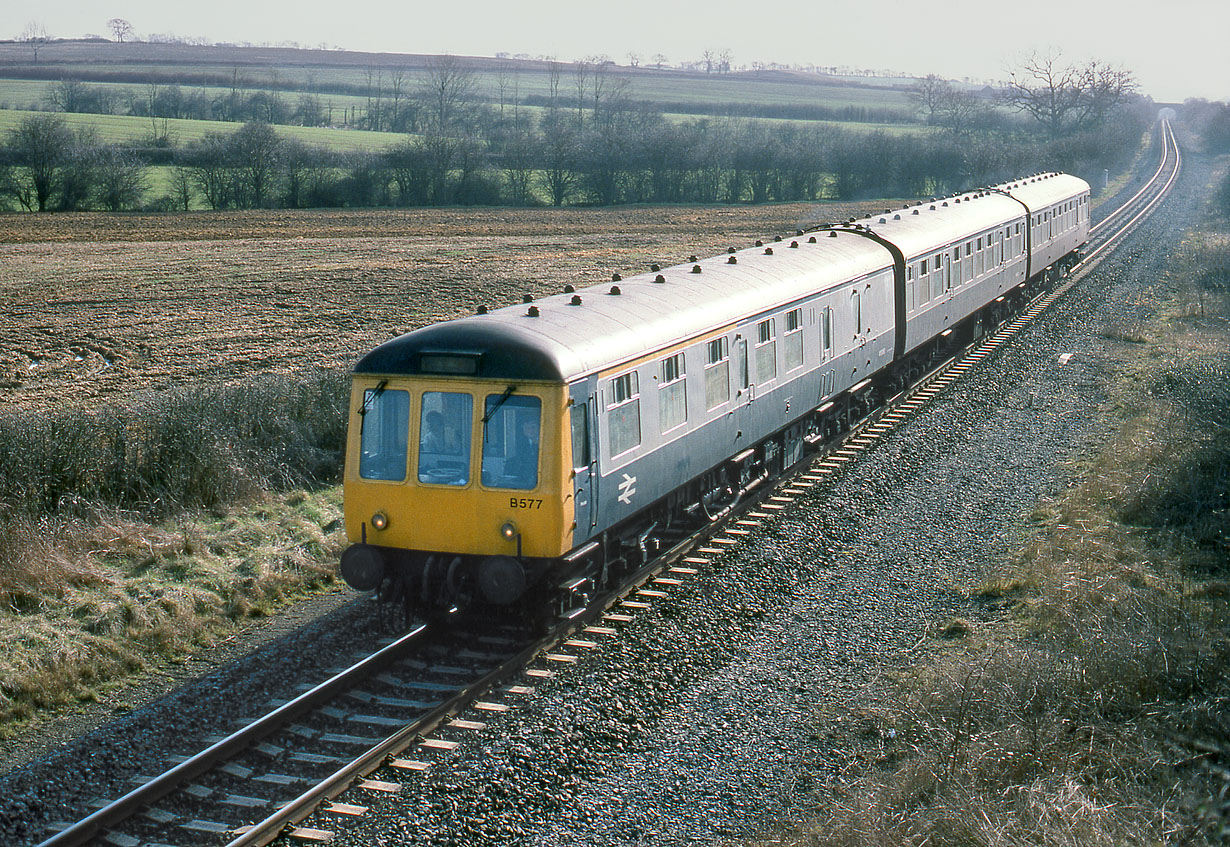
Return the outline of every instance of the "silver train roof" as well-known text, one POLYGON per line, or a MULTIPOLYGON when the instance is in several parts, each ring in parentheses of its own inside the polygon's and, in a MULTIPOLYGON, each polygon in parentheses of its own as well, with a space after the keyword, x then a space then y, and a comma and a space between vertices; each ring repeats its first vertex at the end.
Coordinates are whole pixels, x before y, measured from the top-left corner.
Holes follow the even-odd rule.
POLYGON ((418 329, 384 343, 359 360, 354 372, 378 375, 397 375, 454 373, 494 379, 566 382, 615 367, 760 314, 774 312, 796 301, 892 266, 891 252, 867 236, 868 231, 899 245, 908 260, 978 231, 1019 219, 1025 210, 1004 191, 1034 207, 1088 190, 1084 181, 1065 175, 1047 175, 905 208, 825 231, 816 232, 712 257, 540 299, 418 329))

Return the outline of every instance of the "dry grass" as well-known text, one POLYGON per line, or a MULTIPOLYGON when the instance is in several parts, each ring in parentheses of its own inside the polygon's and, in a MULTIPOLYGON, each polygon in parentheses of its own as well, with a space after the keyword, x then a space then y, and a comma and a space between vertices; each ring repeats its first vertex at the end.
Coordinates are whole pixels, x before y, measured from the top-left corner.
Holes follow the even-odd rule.
POLYGON ((928 654, 913 668, 881 683, 853 715, 822 715, 822 724, 835 740, 861 749, 819 794, 816 817, 789 842, 823 845, 1091 845, 1218 844, 1230 842, 1230 525, 1227 509, 1230 488, 1230 299, 1192 268, 1216 267, 1225 235, 1190 240, 1181 293, 1170 311, 1123 339, 1127 365, 1108 413, 1120 421, 1119 433, 1101 452, 1077 467, 1079 483, 1033 511, 1033 535, 1016 556, 972 592, 1012 608, 999 622, 972 627, 956 619, 938 628, 928 654))
POLYGON ((340 488, 311 493, 296 491, 277 497, 268 496, 213 515, 181 515, 173 521, 153 525, 130 514, 97 510, 88 516, 32 521, 20 517, 11 522, 0 544, 0 639, 7 647, 0 655, 0 737, 38 709, 96 697, 99 687, 146 667, 151 661, 177 655, 228 632, 245 619, 270 613, 276 606, 334 579, 335 564, 342 547, 340 488))

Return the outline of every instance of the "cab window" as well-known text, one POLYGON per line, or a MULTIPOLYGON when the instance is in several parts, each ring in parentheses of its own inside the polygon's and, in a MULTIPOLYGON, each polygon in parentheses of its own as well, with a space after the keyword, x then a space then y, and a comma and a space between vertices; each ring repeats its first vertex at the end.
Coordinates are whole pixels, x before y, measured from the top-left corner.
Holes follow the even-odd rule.
POLYGON ((409 427, 409 392, 402 390, 387 390, 379 388, 365 390, 360 413, 362 419, 359 476, 366 479, 403 481, 406 476, 408 431, 409 427))
POLYGON ((420 418, 418 464, 418 481, 430 484, 463 486, 469 483, 473 405, 473 397, 469 394, 450 392, 423 392, 420 418))
POLYGON ((489 487, 525 490, 535 489, 538 484, 539 447, 541 416, 541 399, 533 396, 491 394, 487 396, 485 403, 482 463, 482 485, 489 487))

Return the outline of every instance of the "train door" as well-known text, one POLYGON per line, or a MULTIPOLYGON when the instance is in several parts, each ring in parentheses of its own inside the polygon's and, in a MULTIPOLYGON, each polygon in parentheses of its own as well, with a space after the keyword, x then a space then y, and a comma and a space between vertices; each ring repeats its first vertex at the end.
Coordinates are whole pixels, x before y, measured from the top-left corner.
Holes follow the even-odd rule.
MULTIPOLYGON (((740 435, 749 430, 750 422, 748 418, 750 411, 750 405, 755 399, 756 386, 750 382, 748 346, 747 341, 740 333, 735 336, 734 369, 735 391, 731 406, 735 419, 737 431, 740 435)), ((737 440, 736 444, 744 443, 737 440)))
POLYGON ((597 453, 591 442, 591 422, 595 421, 596 401, 592 396, 588 402, 579 397, 571 406, 571 444, 575 519, 578 533, 584 536, 596 525, 597 513, 597 487, 593 484, 597 477, 596 461, 597 453))

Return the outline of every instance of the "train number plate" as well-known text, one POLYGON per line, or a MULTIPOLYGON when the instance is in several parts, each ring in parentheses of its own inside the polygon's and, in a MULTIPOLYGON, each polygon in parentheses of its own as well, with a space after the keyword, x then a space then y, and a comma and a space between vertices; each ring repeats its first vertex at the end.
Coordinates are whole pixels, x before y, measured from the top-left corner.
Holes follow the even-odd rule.
POLYGON ((540 509, 543 502, 543 499, 523 498, 518 498, 514 497, 510 499, 510 507, 516 509, 540 509))

